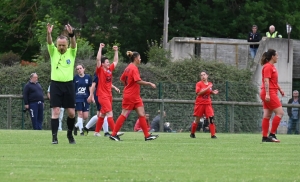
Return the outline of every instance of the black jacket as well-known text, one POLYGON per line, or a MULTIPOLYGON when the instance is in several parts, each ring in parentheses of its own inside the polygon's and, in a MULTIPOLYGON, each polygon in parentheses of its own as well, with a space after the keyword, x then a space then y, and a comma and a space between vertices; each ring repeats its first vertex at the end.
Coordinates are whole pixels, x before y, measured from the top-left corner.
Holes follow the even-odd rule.
POLYGON ((44 102, 44 96, 42 88, 40 84, 39 83, 35 83, 29 82, 25 85, 23 92, 23 97, 25 105, 27 105, 33 102, 37 102, 39 101, 44 102))
MULTIPOLYGON (((289 117, 292 117, 292 107, 287 107, 287 112, 289 117)), ((290 100, 289 98, 288 104, 292 104, 294 99, 292 97, 290 100)), ((300 98, 298 98, 298 102, 300 105, 300 98)), ((300 115, 299 114, 300 114, 299 112, 298 114, 299 117, 300 115)), ((300 108, 299 107, 299 111, 300 113, 300 108)))
MULTIPOLYGON (((255 33, 255 34, 251 32, 249 32, 248 37, 248 42, 259 42, 261 39, 260 33, 258 32, 255 33), (251 40, 249 39, 252 38, 251 40)), ((250 48, 258 48, 259 46, 259 44, 255 44, 257 45, 250 45, 250 48)))

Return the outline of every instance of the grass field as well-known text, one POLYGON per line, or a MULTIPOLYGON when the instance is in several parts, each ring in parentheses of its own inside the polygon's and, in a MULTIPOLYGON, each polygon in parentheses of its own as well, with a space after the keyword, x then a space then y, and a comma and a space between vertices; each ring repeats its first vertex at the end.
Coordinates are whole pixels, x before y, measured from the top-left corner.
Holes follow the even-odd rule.
POLYGON ((217 134, 218 140, 210 139, 209 133, 196 133, 196 139, 189 138, 189 133, 159 133, 160 137, 156 140, 145 142, 142 133, 127 132, 122 138, 121 142, 110 141, 107 137, 94 137, 91 132, 88 136, 75 136, 77 145, 69 145, 66 136, 66 131, 59 132, 59 145, 51 145, 51 131, 7 130, 0 130, 0 181, 125 181, 178 181, 182 182, 189 181, 273 181, 300 181, 300 135, 277 135, 282 143, 261 143, 261 134, 217 134))

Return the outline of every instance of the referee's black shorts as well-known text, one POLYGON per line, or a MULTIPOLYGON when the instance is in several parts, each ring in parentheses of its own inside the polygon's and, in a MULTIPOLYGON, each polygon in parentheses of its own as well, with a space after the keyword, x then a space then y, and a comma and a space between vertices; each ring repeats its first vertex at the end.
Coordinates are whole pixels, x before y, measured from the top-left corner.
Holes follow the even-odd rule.
POLYGON ((62 82, 54 81, 52 79, 50 86, 50 105, 53 107, 71 108, 75 108, 75 93, 73 81, 66 82, 62 82))

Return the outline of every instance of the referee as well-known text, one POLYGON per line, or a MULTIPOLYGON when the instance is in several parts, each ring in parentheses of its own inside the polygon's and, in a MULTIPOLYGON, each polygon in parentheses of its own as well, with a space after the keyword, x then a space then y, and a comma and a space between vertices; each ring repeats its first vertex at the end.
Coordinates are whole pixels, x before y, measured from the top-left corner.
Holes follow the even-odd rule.
POLYGON ((57 38, 56 43, 56 48, 53 42, 51 34, 54 26, 47 23, 47 45, 51 60, 51 73, 50 96, 50 105, 52 106, 53 110, 51 118, 52 138, 52 144, 58 144, 57 133, 58 132, 60 108, 66 108, 68 116, 67 121, 67 128, 68 126, 67 137, 70 144, 76 144, 72 132, 74 127, 75 119, 75 97, 73 81, 73 75, 75 60, 77 49, 76 41, 72 27, 68 23, 65 27, 69 34, 70 40, 70 48, 68 48, 68 38, 62 35, 57 38))

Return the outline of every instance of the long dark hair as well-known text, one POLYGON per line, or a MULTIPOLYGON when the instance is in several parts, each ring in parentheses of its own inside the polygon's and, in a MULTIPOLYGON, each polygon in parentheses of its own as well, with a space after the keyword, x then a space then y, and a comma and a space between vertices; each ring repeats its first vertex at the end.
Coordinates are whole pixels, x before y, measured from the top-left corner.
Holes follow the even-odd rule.
POLYGON ((276 50, 272 49, 270 49, 266 52, 264 52, 264 54, 262 56, 261 61, 261 65, 263 65, 269 62, 269 61, 273 58, 271 57, 276 55, 276 50))

